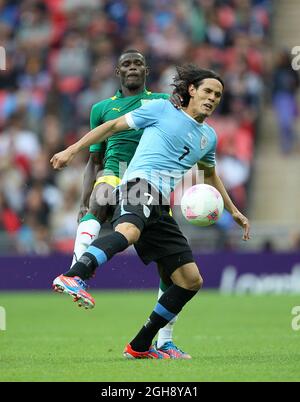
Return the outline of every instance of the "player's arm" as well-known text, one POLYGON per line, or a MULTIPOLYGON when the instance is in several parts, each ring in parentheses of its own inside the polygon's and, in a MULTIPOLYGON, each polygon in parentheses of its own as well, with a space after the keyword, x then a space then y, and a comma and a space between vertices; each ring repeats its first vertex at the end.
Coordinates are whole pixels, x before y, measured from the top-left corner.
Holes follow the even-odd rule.
POLYGON ((229 211, 233 218, 244 230, 243 236, 243 240, 249 240, 250 226, 249 221, 238 209, 234 204, 229 196, 221 179, 216 172, 215 167, 209 167, 205 165, 198 161, 198 168, 204 171, 204 178, 205 184, 211 185, 217 189, 223 197, 224 203, 225 208, 229 211))
MULTIPOLYGON (((97 173, 103 169, 103 162, 105 150, 105 143, 104 142, 95 144, 90 147, 90 152, 89 159, 84 171, 82 190, 80 200, 80 208, 78 216, 78 223, 82 217, 86 214, 89 208, 90 197, 92 193, 96 179, 97 179, 97 173)), ((93 105, 90 115, 90 130, 94 129, 102 123, 103 110, 104 102, 100 102, 100 103, 93 105)))
POLYGON ((68 165, 79 152, 85 148, 95 143, 102 142, 114 134, 118 132, 123 131, 129 129, 129 126, 126 120, 125 116, 120 116, 122 117, 107 122, 97 127, 89 132, 83 137, 78 141, 63 151, 58 153, 53 156, 50 162, 54 169, 59 169, 63 168, 68 165))
POLYGON ((80 199, 80 208, 78 216, 78 222, 85 215, 89 208, 89 202, 92 191, 97 177, 97 173, 101 170, 103 170, 103 154, 100 152, 90 152, 89 159, 86 166, 84 170, 83 182, 82 191, 80 199))

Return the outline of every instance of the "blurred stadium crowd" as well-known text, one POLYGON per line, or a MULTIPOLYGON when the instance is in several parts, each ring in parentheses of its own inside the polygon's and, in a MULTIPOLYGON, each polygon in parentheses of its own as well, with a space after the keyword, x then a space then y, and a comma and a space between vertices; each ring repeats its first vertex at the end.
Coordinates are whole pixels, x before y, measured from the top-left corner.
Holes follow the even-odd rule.
POLYGON ((270 31, 272 20, 272 2, 267 0, 47 0, 0 0, 0 45, 6 49, 6 69, 0 72, 0 231, 0 252, 33 253, 47 254, 53 251, 71 251, 76 228, 83 169, 88 154, 82 154, 71 167, 60 173, 53 172, 48 161, 51 156, 88 131, 91 104, 113 95, 118 86, 114 71, 118 56, 125 48, 136 48, 145 54, 150 68, 148 89, 159 92, 169 92, 175 64, 190 62, 219 71, 226 84, 224 99, 215 117, 210 121, 219 134, 218 155, 218 170, 235 201, 242 210, 246 209, 247 186, 250 178, 258 119, 265 92, 265 83, 269 84, 272 73, 270 31))

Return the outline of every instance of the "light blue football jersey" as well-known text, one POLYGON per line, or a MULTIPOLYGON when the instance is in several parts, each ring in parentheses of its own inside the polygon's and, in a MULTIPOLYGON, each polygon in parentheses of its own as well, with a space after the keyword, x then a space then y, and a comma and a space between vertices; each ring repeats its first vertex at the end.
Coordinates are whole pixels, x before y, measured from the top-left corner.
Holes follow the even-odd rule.
POLYGON ((165 199, 169 199, 170 193, 188 170, 199 161, 204 164, 211 167, 215 166, 215 157, 217 138, 214 129, 205 123, 199 123, 182 110, 178 110, 167 100, 154 100, 125 115, 126 120, 130 128, 138 130, 143 128, 145 129, 135 153, 123 177, 122 184, 137 177, 145 179, 164 195, 165 199))

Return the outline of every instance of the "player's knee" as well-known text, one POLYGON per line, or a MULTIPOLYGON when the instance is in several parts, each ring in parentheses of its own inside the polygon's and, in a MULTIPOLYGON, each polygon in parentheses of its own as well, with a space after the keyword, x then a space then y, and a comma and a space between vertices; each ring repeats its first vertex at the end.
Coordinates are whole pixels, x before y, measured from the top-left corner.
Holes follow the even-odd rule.
POLYGON ((198 272, 190 275, 186 283, 188 289, 192 291, 198 291, 202 288, 203 284, 203 280, 199 272, 198 272))
POLYGON ((196 291, 200 290, 203 285, 203 280, 201 276, 198 268, 196 264, 194 263, 190 263, 184 265, 176 269, 171 276, 173 283, 179 286, 192 291, 196 291))
POLYGON ((105 222, 107 220, 108 214, 108 207, 106 206, 100 206, 96 203, 92 202, 94 203, 90 203, 89 212, 95 216, 101 224, 105 222))
POLYGON ((89 212, 95 216, 99 215, 98 214, 99 207, 95 201, 96 200, 90 200, 89 208, 89 212))
POLYGON ((203 279, 199 273, 199 276, 195 281, 194 285, 195 289, 193 290, 198 291, 203 287, 203 279))
POLYGON ((124 222, 125 223, 118 224, 114 230, 120 233, 128 240, 129 245, 136 243, 139 239, 141 233, 139 229, 134 225, 133 224, 124 222))
POLYGON ((185 286, 188 290, 194 291, 198 291, 202 288, 203 284, 203 280, 200 274, 198 275, 193 275, 186 281, 185 286))

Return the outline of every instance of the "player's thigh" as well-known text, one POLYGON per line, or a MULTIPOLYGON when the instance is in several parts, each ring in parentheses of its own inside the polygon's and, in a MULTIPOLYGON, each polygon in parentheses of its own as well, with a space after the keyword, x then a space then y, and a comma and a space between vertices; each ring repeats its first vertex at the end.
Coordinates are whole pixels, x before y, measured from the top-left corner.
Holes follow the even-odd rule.
POLYGON ((191 262, 183 265, 179 267, 173 272, 171 276, 172 282, 178 286, 179 286, 186 289, 197 291, 201 288, 203 284, 203 280, 201 276, 198 268, 195 262, 191 262))
POLYGON ((164 272, 165 276, 170 277, 173 272, 179 267, 187 263, 194 262, 194 260, 191 249, 186 239, 175 220, 169 216, 167 209, 161 207, 160 210, 161 211, 159 219, 145 229, 135 247, 138 254, 145 264, 155 261, 160 266, 160 272, 164 272))
POLYGON ((164 286, 167 287, 171 286, 173 283, 169 274, 165 270, 163 265, 159 263, 157 263, 157 267, 158 273, 162 282, 163 282, 164 286))

